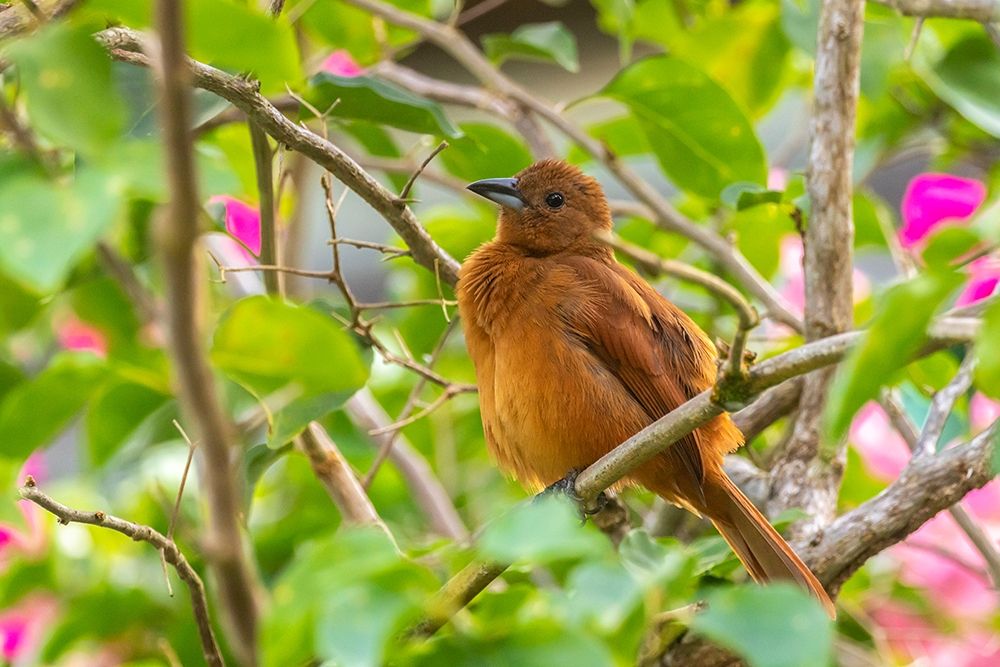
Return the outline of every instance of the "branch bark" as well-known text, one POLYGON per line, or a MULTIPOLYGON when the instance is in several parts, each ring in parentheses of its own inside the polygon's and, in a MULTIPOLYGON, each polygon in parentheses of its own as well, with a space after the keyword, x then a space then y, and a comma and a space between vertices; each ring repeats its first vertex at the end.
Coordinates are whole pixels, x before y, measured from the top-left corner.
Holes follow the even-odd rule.
MULTIPOLYGON (((824 0, 820 19, 815 70, 815 93, 807 183, 811 211, 804 239, 806 290, 805 334, 810 342, 851 329, 853 321, 852 282, 853 278, 852 167, 860 73, 860 56, 865 0, 824 0)), ((772 471, 772 496, 768 507, 772 515, 794 506, 803 509, 809 516, 795 525, 795 531, 814 532, 833 519, 846 456, 844 442, 821 448, 821 421, 833 369, 807 375, 793 429, 772 471)))
POLYGON ((233 645, 241 664, 256 665, 256 632, 258 612, 252 571, 243 550, 243 540, 239 524, 240 504, 236 480, 231 462, 233 435, 214 389, 214 379, 206 358, 200 321, 200 289, 204 285, 202 264, 196 259, 199 238, 197 198, 190 126, 189 71, 184 54, 182 4, 169 0, 157 2, 156 17, 160 56, 157 67, 162 94, 161 110, 171 202, 158 230, 161 263, 165 275, 170 357, 183 406, 201 443, 201 478, 208 501, 209 519, 205 543, 206 559, 216 578, 225 618, 233 633, 233 645))
POLYGON ((985 23, 1000 21, 1000 3, 996 0, 874 0, 880 4, 886 5, 907 16, 922 17, 935 17, 965 19, 969 19, 985 23))
POLYGON ((187 586, 206 663, 212 667, 221 667, 225 664, 212 627, 205 590, 202 580, 187 560, 174 541, 149 526, 138 524, 101 512, 86 512, 70 508, 58 502, 38 489, 33 478, 29 476, 19 490, 20 498, 34 503, 56 516, 61 524, 76 523, 93 525, 116 531, 136 541, 146 542, 158 550, 166 562, 174 567, 179 577, 187 586))

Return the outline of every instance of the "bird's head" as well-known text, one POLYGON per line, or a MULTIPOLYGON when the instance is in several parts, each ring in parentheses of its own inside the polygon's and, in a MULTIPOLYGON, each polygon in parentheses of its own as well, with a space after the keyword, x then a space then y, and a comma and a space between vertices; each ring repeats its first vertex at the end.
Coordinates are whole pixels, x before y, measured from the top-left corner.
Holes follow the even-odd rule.
POLYGON ((562 252, 584 252, 604 246, 594 239, 595 231, 612 229, 612 220, 606 198, 598 182, 574 166, 562 161, 549 159, 537 162, 510 178, 483 179, 467 186, 469 190, 501 205, 497 238, 502 242, 517 246, 534 255, 549 255, 562 252))

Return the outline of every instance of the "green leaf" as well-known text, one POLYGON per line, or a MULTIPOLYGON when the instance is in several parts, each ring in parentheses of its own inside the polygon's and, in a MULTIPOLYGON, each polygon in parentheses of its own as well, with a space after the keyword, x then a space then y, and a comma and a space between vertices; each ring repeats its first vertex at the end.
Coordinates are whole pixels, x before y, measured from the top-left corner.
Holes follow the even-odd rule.
POLYGON ((781 203, 784 192, 776 190, 770 190, 756 183, 738 182, 726 187, 720 194, 720 199, 722 203, 738 211, 745 210, 760 205, 770 203, 781 203))
MULTIPOLYGON (((18 331, 29 324, 42 307, 41 298, 27 290, 21 285, 0 272, 0 334, 5 335, 18 331)), ((0 214, 0 222, 5 218, 0 214)), ((4 190, 0 185, 0 194, 4 190)))
POLYGON ((38 447, 46 444, 66 427, 72 418, 80 412, 90 396, 98 390, 105 371, 105 366, 102 360, 93 355, 85 353, 61 354, 43 371, 33 378, 16 386, 3 398, 0 409, 0 457, 10 457, 22 460, 38 447))
MULTIPOLYGON (((367 382, 369 371, 353 338, 331 318, 309 307, 296 305, 261 296, 254 296, 239 301, 224 315, 216 331, 210 357, 217 367, 257 396, 262 397, 287 387, 299 399, 330 399, 323 406, 331 411, 367 382)), ((284 442, 273 441, 276 447, 284 442)))
POLYGON ((385 664, 382 659, 383 646, 402 616, 414 608, 413 603, 388 586, 371 584, 348 587, 329 597, 321 607, 316 628, 316 649, 319 656, 336 664, 374 667, 385 664))
POLYGON ((790 205, 786 203, 782 204, 764 203, 765 204, 739 210, 730 218, 729 228, 735 232, 737 246, 757 270, 767 277, 774 276, 779 267, 780 261, 781 240, 785 235, 796 234, 795 224, 789 213, 790 205))
POLYGON ((85 421, 88 451, 91 463, 96 466, 103 466, 127 441, 129 436, 138 429, 145 420, 169 400, 168 396, 142 385, 129 382, 123 382, 109 386, 97 396, 89 410, 85 421))
POLYGON ((987 395, 995 399, 1000 399, 1000 345, 996 342, 1000 341, 1000 303, 995 303, 986 312, 983 317, 983 324, 975 346, 975 351, 978 357, 978 362, 976 370, 976 384, 987 395))
POLYGON ((679 597, 693 583, 692 579, 695 563, 693 555, 675 541, 671 548, 653 539, 646 531, 639 529, 630 531, 625 537, 619 547, 619 554, 625 567, 647 590, 666 588, 668 595, 679 597))
POLYGON ((480 179, 511 176, 532 163, 532 157, 530 151, 520 139, 494 125, 485 123, 461 123, 460 128, 464 136, 451 142, 448 148, 442 152, 439 158, 447 171, 457 177, 471 181, 480 179))
POLYGON ((891 212, 882 200, 876 196, 858 189, 854 194, 852 205, 854 213, 855 231, 855 248, 869 247, 885 248, 887 237, 895 236, 896 230, 891 212))
POLYGON ((461 136, 461 132, 448 120, 440 106, 434 102, 417 96, 392 84, 370 76, 342 77, 322 72, 310 78, 310 86, 306 94, 307 99, 319 112, 328 112, 328 116, 374 122, 418 133, 444 136, 454 138, 461 136))
POLYGON ((842 364, 832 385, 825 413, 825 424, 830 440, 838 440, 846 433, 854 414, 865 402, 876 397, 880 387, 889 382, 896 372, 907 364, 926 339, 925 332, 936 309, 962 282, 963 277, 953 272, 926 272, 911 281, 895 286, 887 292, 872 323, 857 346, 842 364))
POLYGON ((995 137, 1000 137, 1000 97, 995 92, 1000 89, 1000 54, 997 49, 984 34, 977 34, 957 42, 938 62, 930 65, 924 52, 919 49, 914 60, 914 67, 923 79, 938 96, 968 120, 995 137))
POLYGON ((922 255, 925 262, 928 266, 936 268, 944 268, 970 253, 982 240, 976 230, 966 227, 944 226, 937 229, 928 241, 922 255))
POLYGON ((579 66, 575 36, 560 22, 547 22, 543 23, 522 25, 509 35, 491 34, 483 36, 482 41, 487 56, 498 65, 510 58, 554 62, 570 72, 579 72, 579 66))
POLYGON ((271 426, 267 444, 270 448, 279 448, 300 434, 310 422, 320 419, 341 406, 352 392, 330 392, 296 399, 278 411, 271 426))
POLYGON ((783 582, 764 586, 750 584, 718 590, 708 597, 708 610, 694 617, 693 630, 736 652, 746 659, 751 667, 800 667, 807 665, 819 667, 830 664, 833 635, 831 622, 817 602, 797 587, 783 582))
POLYGON ((729 183, 744 181, 762 184, 766 183, 766 164, 763 149, 745 115, 725 90, 695 66, 673 57, 661 56, 641 60, 622 71, 601 93, 627 105, 638 120, 664 172, 678 187, 714 200, 729 183))
MULTIPOLYGON (((594 124, 586 128, 589 134, 608 146, 617 157, 625 157, 649 153, 651 149, 644 133, 637 120, 632 116, 624 116, 594 124)), ((567 160, 576 163, 582 163, 592 160, 593 156, 574 145, 570 150, 567 160)))
POLYGON ((250 507, 256 485, 267 469, 283 456, 291 451, 292 446, 290 442, 288 445, 277 448, 272 448, 264 444, 253 445, 245 450, 242 460, 243 482, 241 486, 244 496, 244 508, 250 507))
POLYGON ((618 629, 642 599, 642 592, 635 580, 621 565, 598 562, 585 562, 573 570, 567 582, 568 597, 567 602, 567 609, 571 617, 578 620, 590 619, 605 632, 612 632, 618 629))
POLYGON ((487 526, 478 545, 480 552, 484 557, 502 562, 521 562, 542 563, 588 556, 598 556, 609 553, 608 542, 595 529, 581 525, 579 516, 571 502, 565 498, 543 497, 536 501, 517 506, 487 526))
POLYGON ((296 83, 301 77, 297 44, 291 24, 283 17, 273 18, 256 9, 256 3, 242 3, 229 0, 200 0, 185 4, 186 11, 188 47, 193 58, 235 72, 248 72, 261 83, 263 93, 283 91, 286 82, 296 83))
POLYGON ((122 131, 125 117, 123 105, 112 83, 110 59, 104 49, 95 42, 88 27, 73 27, 65 23, 55 23, 42 29, 32 36, 12 42, 4 51, 5 56, 17 64, 32 127, 57 143, 89 153, 100 153, 116 141, 122 131))
MULTIPOLYGON (((345 121, 339 123, 338 127, 355 139, 369 155, 383 157, 397 158, 403 156, 395 141, 385 129, 378 125, 361 121, 345 121)), ((389 172, 387 176, 397 192, 401 192, 408 180, 408 174, 389 172)))
POLYGON ((56 290, 72 267, 96 242, 103 230, 117 218, 121 209, 122 183, 120 179, 105 176, 92 170, 80 172, 75 181, 67 186, 57 185, 37 175, 25 174, 0 181, 0 232, 5 240, 0 246, 0 262, 10 276, 41 292, 51 292, 56 290))
MULTIPOLYGON (((320 1, 298 4, 308 7, 302 16, 301 22, 318 41, 334 49, 345 49, 361 64, 373 63, 382 57, 386 47, 398 47, 413 41, 418 36, 415 32, 387 24, 367 11, 341 2, 320 1)), ((431 9, 429 0, 393 0, 389 3, 401 6, 404 10, 430 17, 431 9)))

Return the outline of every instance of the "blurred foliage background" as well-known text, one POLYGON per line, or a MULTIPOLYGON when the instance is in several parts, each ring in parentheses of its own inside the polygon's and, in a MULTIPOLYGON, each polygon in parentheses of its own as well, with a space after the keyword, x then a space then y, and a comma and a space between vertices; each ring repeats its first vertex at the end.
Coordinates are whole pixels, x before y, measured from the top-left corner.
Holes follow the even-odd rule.
MULTIPOLYGON (((618 548, 561 502, 519 506, 526 494, 495 470, 485 451, 475 394, 461 388, 476 381, 455 323, 451 289, 411 260, 371 248, 342 247, 343 276, 360 302, 421 303, 365 310, 368 334, 350 332, 350 306, 327 280, 285 274, 286 301, 264 298, 260 273, 219 270, 254 266, 260 251, 259 189, 247 123, 225 101, 200 89, 193 96, 199 192, 204 208, 208 349, 227 415, 236 426, 248 552, 266 591, 259 649, 265 665, 592 665, 655 664, 667 644, 687 627, 738 652, 754 665, 988 665, 1000 660, 998 604, 980 551, 943 515, 866 565, 842 588, 836 625, 794 589, 752 587, 718 536, 703 524, 678 520, 645 492, 623 494, 634 526, 618 548), (310 420, 319 420, 360 478, 390 533, 348 526, 293 441, 310 420), (463 565, 480 556, 516 564, 431 640, 399 636, 425 613, 430 596, 463 565), (397 452, 382 464, 371 432, 407 414, 418 417, 395 427, 397 452), (415 499, 414 475, 444 489, 447 520, 415 499), (432 368, 444 383, 413 373, 399 359, 432 368), (362 417, 374 405, 384 409, 380 426, 362 417)), ((189 452, 167 354, 155 221, 168 197, 155 83, 148 69, 113 60, 92 35, 112 24, 150 30, 149 1, 85 0, 51 21, 7 5, 0 48, 0 477, 0 657, 12 665, 195 665, 204 661, 190 606, 181 591, 170 597, 156 550, 100 528, 60 524, 14 494, 26 475, 71 508, 99 509, 166 532, 189 452)), ((803 180, 819 5, 817 0, 631 0, 482 2, 458 11, 447 0, 395 0, 396 7, 440 21, 454 17, 491 61, 630 163, 686 215, 729 239, 794 308, 802 309, 801 242, 793 213, 810 213, 803 180)), ((933 395, 954 377, 964 353, 951 348, 906 365, 933 312, 990 298, 1000 276, 1000 215, 991 201, 1000 185, 1000 49, 977 21, 909 18, 873 2, 867 7, 855 163, 856 325, 874 325, 863 352, 847 364, 829 406, 832 427, 852 440, 839 506, 850 509, 881 492, 907 462, 908 450, 875 400, 882 386, 896 387, 908 417, 921 425, 933 395)), ((531 162, 534 148, 517 128, 489 113, 439 103, 392 83, 379 67, 394 61, 446 82, 469 83, 469 77, 412 31, 335 0, 290 0, 276 21, 248 1, 199 0, 185 4, 190 57, 232 73, 250 73, 281 109, 350 153, 396 193, 441 139, 450 144, 415 182, 412 207, 433 238, 458 260, 492 235, 496 209, 461 192, 470 180, 511 175, 531 162)), ((332 266, 320 168, 276 145, 274 179, 281 264, 323 272, 332 266)), ((987 310, 975 386, 958 399, 941 445, 966 440, 1000 415, 1000 307, 987 310)), ((658 254, 726 275, 704 249, 635 215, 622 215, 616 232, 658 254)), ((655 284, 714 337, 731 338, 737 318, 711 293, 671 278, 655 284)), ((203 505, 196 462, 172 534, 203 577, 203 505)), ((349 192, 337 217, 339 235, 402 248, 380 218, 349 192)), ((601 178, 613 199, 626 195, 601 162, 552 132, 556 152, 601 178)), ((750 346, 763 358, 802 343, 790 329, 769 321, 753 333, 750 346)), ((966 501, 994 543, 1000 534, 1000 495, 993 484, 966 501)), ((783 417, 749 443, 747 456, 762 466, 788 430, 783 417)), ((328 200, 335 204, 346 188, 334 180, 328 200)))

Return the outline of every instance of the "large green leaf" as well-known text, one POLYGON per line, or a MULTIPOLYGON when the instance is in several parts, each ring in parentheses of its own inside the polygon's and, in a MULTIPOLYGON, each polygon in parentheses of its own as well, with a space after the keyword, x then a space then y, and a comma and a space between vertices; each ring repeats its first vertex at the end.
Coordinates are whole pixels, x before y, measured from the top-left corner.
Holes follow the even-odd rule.
POLYGON ((963 39, 956 44, 936 63, 928 65, 926 54, 919 52, 914 64, 921 76, 937 95, 967 119, 995 137, 1000 137, 1000 97, 997 93, 1000 88, 1000 51, 982 34, 963 39))
POLYGON ((32 173, 7 178, 0 182, 0 233, 5 238, 0 247, 0 264, 10 276, 41 292, 50 292, 57 289, 74 263, 93 246, 104 229, 115 220, 121 210, 122 180, 90 170, 79 172, 74 181, 67 185, 57 184, 32 173))
POLYGON ((121 382, 107 387, 94 401, 88 411, 85 422, 88 448, 91 463, 97 466, 104 465, 128 440, 130 435, 136 431, 148 417, 160 408, 169 400, 168 396, 142 385, 129 382, 121 382))
POLYGON ((1000 399, 1000 343, 1000 302, 991 306, 984 315, 982 329, 979 335, 975 349, 978 359, 976 374, 977 385, 985 393, 995 399, 1000 399))
POLYGON ((520 139, 494 125, 485 123, 461 123, 460 128, 464 136, 451 142, 449 147, 441 154, 439 158, 447 171, 457 177, 471 181, 480 179, 511 176, 530 164, 532 160, 531 153, 520 139))
POLYGON ((286 392, 291 402, 283 407, 272 426, 271 446, 278 447, 295 435, 309 422, 337 408, 367 381, 369 370, 354 339, 331 318, 309 307, 286 303, 263 296, 254 296, 239 301, 225 314, 216 331, 211 352, 212 361, 217 367, 257 396, 262 398, 279 390, 286 392))
MULTIPOLYGON (((284 91, 285 82, 296 83, 302 76, 297 44, 292 26, 282 15, 276 19, 258 9, 259 3, 248 3, 235 0, 199 0, 185 3, 185 14, 187 46, 194 59, 234 72, 249 73, 260 82, 264 93, 284 91)), ((122 21, 133 28, 149 27, 152 17, 151 0, 96 0, 85 4, 85 12, 113 21, 122 21)))
POLYGON ((34 35, 11 43, 2 54, 17 64, 32 127, 58 143, 90 153, 101 152, 116 140, 122 131, 125 115, 121 100, 112 84, 111 62, 106 52, 94 40, 87 27, 76 28, 64 23, 58 23, 44 28, 34 35))
POLYGON ((490 34, 482 37, 482 42, 487 56, 498 65, 510 58, 536 60, 555 63, 571 72, 578 72, 579 66, 576 38, 560 21, 543 23, 522 25, 509 34, 490 34))
POLYGON ((0 406, 0 456, 24 460, 35 448, 46 444, 66 427, 72 418, 79 413, 92 394, 99 390, 105 371, 105 363, 94 355, 83 353, 61 355, 52 361, 49 367, 30 380, 18 384, 5 396, 0 406))
POLYGON ((880 387, 888 383, 919 349, 926 339, 926 329, 935 311, 949 294, 962 282, 962 276, 953 272, 935 271, 922 274, 914 279, 891 288, 882 301, 873 321, 860 342, 843 363, 832 385, 825 415, 827 431, 831 439, 838 440, 846 433, 855 412, 866 402, 876 397, 880 387))
MULTIPOLYGON (((384 46, 397 47, 412 41, 418 37, 417 33, 386 23, 369 12, 346 3, 322 0, 317 2, 303 2, 297 6, 308 6, 300 21, 318 41, 334 49, 345 49, 362 64, 373 63, 383 56, 384 46)), ((428 16, 432 13, 429 0, 390 0, 390 4, 395 4, 410 12, 428 16)))
POLYGON ((609 549, 607 541, 591 526, 581 526, 578 516, 572 504, 564 498, 554 497, 544 497, 537 501, 517 506, 487 526, 478 545, 484 557, 503 562, 525 561, 534 563, 605 554, 609 549))
POLYGON ((660 164, 669 178, 681 188, 714 200, 728 184, 741 180, 762 184, 766 182, 766 163, 763 150, 747 117, 724 89, 696 66, 674 57, 663 56, 644 59, 626 68, 601 93, 625 103, 639 121, 660 164))
POLYGON ((695 617, 692 627, 699 633, 737 652, 746 659, 751 667, 802 667, 807 665, 819 667, 830 664, 833 635, 831 623, 818 603, 804 592, 790 584, 782 582, 762 587, 752 584, 720 589, 709 596, 707 611, 695 617))
MULTIPOLYGON (((644 133, 635 117, 628 115, 597 123, 587 127, 587 133, 608 146, 617 157, 624 157, 648 153, 651 149, 644 133)), ((594 157, 577 146, 572 146, 567 159, 572 162, 579 163, 590 161, 594 157)))
POLYGON ((310 78, 310 87, 306 95, 308 101, 320 112, 329 112, 329 116, 374 122, 418 133, 458 137, 462 133, 448 120, 440 106, 435 102, 419 97, 392 84, 369 76, 343 77, 322 72, 310 78))

